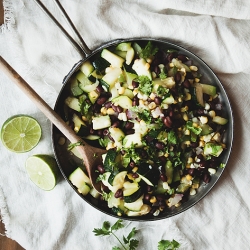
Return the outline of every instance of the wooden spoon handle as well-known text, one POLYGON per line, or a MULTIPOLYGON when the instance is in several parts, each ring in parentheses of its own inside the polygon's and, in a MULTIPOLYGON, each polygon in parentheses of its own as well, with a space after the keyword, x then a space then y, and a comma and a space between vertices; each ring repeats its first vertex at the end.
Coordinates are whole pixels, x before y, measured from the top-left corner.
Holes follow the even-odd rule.
POLYGON ((0 56, 0 69, 18 86, 34 103, 44 114, 72 143, 75 143, 81 140, 74 132, 52 108, 34 91, 30 86, 13 68, 0 56))

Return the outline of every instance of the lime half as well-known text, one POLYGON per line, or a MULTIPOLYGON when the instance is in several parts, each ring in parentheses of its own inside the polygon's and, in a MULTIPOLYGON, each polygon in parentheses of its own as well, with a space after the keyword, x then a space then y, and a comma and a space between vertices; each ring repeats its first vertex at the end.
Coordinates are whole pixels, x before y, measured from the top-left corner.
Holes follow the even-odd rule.
POLYGON ((52 156, 46 155, 33 155, 35 156, 30 156, 26 161, 26 170, 32 182, 38 186, 40 188, 48 191, 54 188, 57 182, 58 174, 58 167, 56 161, 52 156))
POLYGON ((25 115, 17 115, 11 117, 5 121, 1 129, 1 139, 4 146, 10 150, 14 152, 21 153, 29 151, 35 147, 38 143, 41 137, 42 132, 39 123, 33 118, 29 116, 25 115))

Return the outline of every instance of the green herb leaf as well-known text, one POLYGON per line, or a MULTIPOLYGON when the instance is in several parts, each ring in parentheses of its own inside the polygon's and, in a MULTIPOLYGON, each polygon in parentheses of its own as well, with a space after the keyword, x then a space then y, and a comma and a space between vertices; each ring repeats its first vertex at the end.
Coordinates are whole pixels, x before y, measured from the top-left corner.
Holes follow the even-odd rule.
POLYGON ((80 141, 75 143, 70 143, 67 148, 69 150, 71 150, 76 147, 82 145, 84 145, 84 142, 80 141))
POLYGON ((145 48, 142 49, 139 54, 139 57, 142 58, 146 59, 151 57, 155 55, 158 51, 158 48, 154 47, 151 41, 149 41, 145 47, 145 48))
POLYGON ((139 243, 139 241, 135 239, 131 239, 129 243, 129 248, 130 250, 134 250, 138 247, 139 243))
POLYGON ((110 227, 110 223, 108 221, 104 221, 106 222, 103 222, 102 228, 94 228, 93 232, 95 233, 95 236, 103 236, 110 235, 111 233, 110 229, 109 231, 110 227))
POLYGON ((158 250, 175 250, 179 248, 180 246, 180 244, 178 242, 173 239, 172 241, 166 240, 162 240, 158 242, 158 250))
POLYGON ((188 129, 195 134, 198 135, 202 132, 202 128, 198 127, 194 127, 192 122, 190 121, 189 120, 186 124, 187 129, 188 129))
POLYGON ((121 248, 119 247, 112 247, 112 250, 121 250, 121 248))
POLYGON ((168 143, 176 145, 177 143, 177 137, 174 131, 172 130, 169 132, 168 133, 167 137, 168 135, 168 143))
POLYGON ((123 223, 121 222, 123 222, 120 218, 111 228, 112 231, 117 230, 124 227, 123 223))
POLYGON ((152 86, 153 88, 152 81, 146 76, 139 76, 136 80, 139 84, 139 88, 138 86, 139 91, 143 93, 143 94, 150 95, 150 94, 152 91, 152 86))
POLYGON ((168 88, 164 87, 160 85, 157 89, 156 92, 157 95, 163 99, 164 99, 170 96, 171 95, 168 88))

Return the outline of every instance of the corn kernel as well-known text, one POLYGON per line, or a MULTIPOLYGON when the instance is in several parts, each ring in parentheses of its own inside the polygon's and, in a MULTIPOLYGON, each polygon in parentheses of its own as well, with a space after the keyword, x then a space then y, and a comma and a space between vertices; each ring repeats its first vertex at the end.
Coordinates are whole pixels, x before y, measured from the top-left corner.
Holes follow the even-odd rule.
POLYGON ((199 116, 200 121, 202 124, 206 124, 208 122, 208 118, 205 116, 201 116, 200 118, 199 116))
POLYGON ((184 100, 186 101, 191 100, 191 94, 187 92, 184 100))
POLYGON ((198 123, 194 122, 193 121, 193 125, 192 123, 193 127, 197 127, 196 128, 198 127, 198 123))
POLYGON ((190 175, 188 174, 187 173, 186 178, 188 181, 192 180, 193 177, 190 175))
POLYGON ((132 170, 133 174, 134 173, 138 171, 138 167, 134 167, 132 170))
POLYGON ((193 163, 193 158, 191 157, 189 157, 187 161, 187 163, 193 163))
POLYGON ((188 68, 190 68, 190 70, 194 71, 198 71, 198 68, 196 66, 192 65, 188 68))
POLYGON ((139 100, 139 104, 140 106, 144 106, 144 101, 143 100, 139 100))
POLYGON ((149 70, 148 69, 150 68, 150 64, 148 63, 145 64, 145 69, 149 70))
POLYGON ((216 173, 216 169, 212 168, 208 168, 209 173, 212 175, 216 173))
POLYGON ((209 116, 212 118, 216 116, 216 114, 214 110, 212 110, 208 112, 209 116))
POLYGON ((199 78, 195 78, 194 80, 196 83, 200 82, 200 79, 199 78))
POLYGON ((183 119, 186 121, 188 121, 188 116, 185 112, 183 115, 183 119))
POLYGON ((112 108, 108 108, 107 113, 108 115, 112 115, 116 113, 115 112, 112 108))
POLYGON ((198 189, 199 187, 199 183, 194 183, 192 186, 193 189, 198 189))
POLYGON ((100 110, 103 115, 106 115, 107 113, 107 109, 104 107, 102 107, 101 110, 100 110))
POLYGON ((205 142, 203 141, 199 141, 199 147, 204 147, 205 146, 205 142))
POLYGON ((186 112, 188 110, 188 106, 185 106, 181 108, 181 112, 186 112))
POLYGON ((151 93, 149 97, 150 97, 151 100, 154 100, 156 96, 154 93, 151 93))
POLYGON ((192 188, 190 190, 190 195, 195 195, 196 194, 196 190, 192 188))
POLYGON ((169 155, 170 154, 166 153, 163 155, 167 158, 169 155))
POLYGON ((168 65, 172 68, 174 67, 174 64, 172 62, 168 65))
POLYGON ((138 88, 135 88, 133 91, 134 96, 138 94, 139 91, 138 88))
POLYGON ((192 167, 191 166, 190 164, 186 164, 186 168, 188 169, 192 167))
MULTIPOLYGON (((156 108, 156 103, 154 102, 150 102, 152 103, 148 104, 149 109, 152 110, 152 109, 156 108)), ((146 104, 145 103, 145 105, 146 105, 146 104)))
POLYGON ((178 207, 182 204, 180 202, 176 204, 175 207, 178 207))
POLYGON ((189 141, 185 141, 184 144, 188 146, 192 143, 189 141))
POLYGON ((75 128, 74 126, 74 131, 77 132, 78 132, 80 128, 76 126, 75 128))
POLYGON ((186 129, 184 132, 184 135, 190 135, 190 130, 186 129))
POLYGON ((205 103, 205 107, 204 108, 205 110, 209 110, 210 109, 210 105, 207 103, 205 103))
POLYGON ((150 200, 150 203, 155 203, 157 200, 155 196, 152 196, 150 200))

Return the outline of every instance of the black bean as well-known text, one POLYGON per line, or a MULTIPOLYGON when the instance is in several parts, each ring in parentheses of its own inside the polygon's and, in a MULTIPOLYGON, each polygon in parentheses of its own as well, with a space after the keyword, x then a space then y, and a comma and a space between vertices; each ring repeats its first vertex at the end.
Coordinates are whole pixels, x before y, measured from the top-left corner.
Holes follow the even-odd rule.
POLYGON ((183 62, 189 61, 188 60, 188 58, 184 55, 180 54, 176 57, 183 62))
POLYGON ((132 84, 133 88, 138 88, 139 84, 138 82, 134 81, 132 81, 132 84))
POLYGON ((181 79, 181 74, 178 72, 177 72, 174 77, 176 83, 180 83, 181 79))
POLYGON ((136 173, 134 173, 133 172, 132 177, 136 179, 137 178, 140 176, 136 173))
POLYGON ((99 93, 104 92, 104 90, 102 86, 100 85, 98 85, 96 89, 99 93))
POLYGON ((104 105, 105 108, 107 109, 111 107, 112 105, 113 104, 109 101, 110 102, 106 102, 104 105))
POLYGON ((133 161, 132 160, 129 164, 130 167, 133 168, 135 167, 135 162, 133 161))
POLYGON ((169 128, 173 127, 172 126, 172 121, 170 117, 168 116, 166 116, 163 121, 165 126, 169 128))
POLYGON ((118 120, 114 122, 111 127, 112 127, 116 128, 120 126, 120 124, 119 120, 118 120))
POLYGON ((162 104, 161 103, 161 98, 159 97, 155 97, 154 102, 158 105, 162 104))
POLYGON ((160 179, 164 182, 168 181, 167 180, 167 176, 166 175, 162 173, 161 175, 160 173, 160 179))
POLYGON ((123 108, 122 107, 118 105, 116 109, 118 113, 119 113, 123 112, 123 108))
POLYGON ((164 143, 160 142, 156 142, 155 145, 156 148, 161 150, 162 149, 164 148, 164 143))
POLYGON ((96 101, 96 103, 100 105, 104 104, 107 100, 108 98, 105 96, 100 96, 96 101))
POLYGON ((100 163, 97 167, 97 169, 102 175, 105 171, 104 166, 101 164, 100 163))
POLYGON ((203 180, 205 183, 209 183, 211 179, 211 177, 209 173, 205 173, 203 176, 203 180))
POLYGON ((146 201, 150 201, 150 200, 152 196, 151 194, 145 194, 144 197, 145 202, 146 201))
POLYGON ((183 83, 183 87, 188 89, 189 87, 190 89, 191 85, 189 81, 189 80, 186 79, 183 83))
POLYGON ((131 130, 126 130, 125 133, 127 135, 136 133, 135 132, 135 130, 133 129, 129 129, 131 130))
POLYGON ((114 195, 115 198, 119 198, 123 197, 123 190, 122 189, 118 189, 114 195))
POLYGON ((129 130, 133 128, 134 127, 134 123, 127 121, 125 124, 124 128, 127 130, 129 130))

